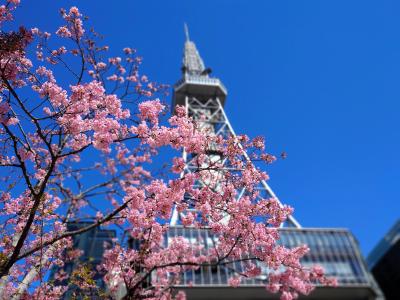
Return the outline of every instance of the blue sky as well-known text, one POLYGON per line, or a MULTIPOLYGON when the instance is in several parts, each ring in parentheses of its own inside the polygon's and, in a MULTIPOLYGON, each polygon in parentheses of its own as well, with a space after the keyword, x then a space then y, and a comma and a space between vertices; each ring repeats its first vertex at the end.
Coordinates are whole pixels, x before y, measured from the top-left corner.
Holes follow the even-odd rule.
POLYGON ((97 31, 103 34, 114 55, 125 46, 135 47, 144 58, 143 70, 152 80, 172 84, 179 79, 184 36, 183 23, 188 22, 191 37, 195 42, 205 62, 229 89, 226 110, 236 132, 253 136, 262 135, 266 137, 269 149, 273 153, 288 152, 288 158, 277 162, 268 169, 271 177, 270 184, 282 201, 295 206, 295 216, 304 227, 347 227, 356 235, 364 254, 368 254, 371 249, 399 217, 400 205, 400 127, 399 123, 400 103, 400 1, 264 1, 228 0, 178 1, 86 0, 74 1, 55 0, 25 1, 17 13, 17 23, 54 32, 61 21, 57 13, 59 8, 76 5, 87 15, 97 31))

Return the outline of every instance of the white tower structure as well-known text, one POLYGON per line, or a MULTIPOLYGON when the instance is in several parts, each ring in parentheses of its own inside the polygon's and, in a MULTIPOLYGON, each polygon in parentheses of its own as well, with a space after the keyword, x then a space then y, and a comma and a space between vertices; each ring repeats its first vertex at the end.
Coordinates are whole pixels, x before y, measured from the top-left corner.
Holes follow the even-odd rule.
MULTIPOLYGON (((227 95, 227 91, 220 79, 210 76, 211 68, 206 68, 194 42, 190 40, 187 24, 185 24, 185 33, 186 39, 184 47, 182 74, 182 78, 175 84, 172 109, 174 110, 176 105, 180 105, 185 107, 188 115, 194 119, 200 128, 205 129, 212 134, 225 136, 223 137, 235 136, 235 133, 230 123, 224 110, 224 107, 227 95)), ((277 196, 272 190, 268 184, 264 180, 258 185, 259 196, 265 199, 272 198, 277 198, 281 206, 282 205, 277 196)), ((195 157, 183 153, 183 157, 186 163, 184 173, 189 173, 194 171, 199 167, 195 163, 195 157)), ((292 227, 301 228, 299 223, 292 215, 284 225, 292 227)), ((171 225, 178 225, 180 220, 179 212, 175 208, 171 222, 171 225)), ((214 161, 219 158, 218 153, 211 151, 209 153, 209 160, 214 161)), ((245 189, 238 191, 238 200, 246 193, 245 189)), ((249 159, 245 151, 242 152, 245 159, 249 159)), ((226 169, 231 169, 231 166, 225 165, 226 169)), ((199 182, 200 187, 204 182, 199 182)))

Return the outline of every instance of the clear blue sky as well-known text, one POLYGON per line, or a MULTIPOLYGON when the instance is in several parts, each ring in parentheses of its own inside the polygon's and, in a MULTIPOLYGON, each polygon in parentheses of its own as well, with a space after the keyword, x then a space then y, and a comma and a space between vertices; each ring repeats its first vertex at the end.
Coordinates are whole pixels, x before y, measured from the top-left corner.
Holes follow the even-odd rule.
POLYGON ((363 253, 367 254, 400 215, 400 32, 400 1, 273 1, 223 0, 182 1, 82 0, 78 1, 50 0, 25 0, 17 14, 17 22, 53 32, 61 22, 57 14, 58 8, 76 5, 90 18, 97 31, 103 34, 113 53, 126 46, 135 47, 144 58, 143 70, 152 80, 172 84, 179 79, 184 36, 183 23, 188 22, 191 37, 196 43, 205 62, 226 85, 229 93, 225 108, 237 133, 266 136, 269 148, 273 153, 288 152, 288 158, 273 165, 269 170, 271 177, 270 184, 281 200, 294 206, 296 218, 306 227, 345 227, 350 229, 359 240, 363 253))

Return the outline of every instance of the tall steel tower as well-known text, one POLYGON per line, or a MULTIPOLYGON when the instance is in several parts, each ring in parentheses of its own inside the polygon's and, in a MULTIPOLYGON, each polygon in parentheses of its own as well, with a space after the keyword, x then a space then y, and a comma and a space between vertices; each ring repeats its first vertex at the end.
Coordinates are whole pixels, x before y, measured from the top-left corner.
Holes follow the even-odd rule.
MULTIPOLYGON (((307 244, 311 250, 303 259, 303 265, 310 265, 319 264, 325 268, 327 275, 337 277, 339 284, 338 288, 319 287, 309 298, 311 299, 382 299, 380 291, 366 267, 359 250, 357 241, 347 229, 302 228, 299 223, 294 217, 290 217, 280 230, 280 243, 290 248, 303 244, 307 244)), ((207 129, 210 133, 227 137, 235 133, 224 111, 227 95, 227 90, 220 79, 211 76, 211 68, 206 68, 194 42, 190 39, 188 29, 185 24, 185 37, 182 70, 182 77, 174 86, 172 110, 177 104, 185 107, 188 115, 192 117, 200 127, 207 129)), ((261 277, 244 280, 242 287, 237 289, 229 288, 228 279, 232 274, 230 270, 222 266, 215 268, 202 268, 185 272, 182 276, 181 284, 176 288, 186 290, 189 299, 277 299, 276 295, 266 294, 264 286, 269 271, 265 269, 261 277)), ((181 214, 174 208, 170 229, 166 235, 166 241, 175 236, 184 236, 192 243, 204 243, 207 248, 207 241, 212 239, 210 232, 192 227, 185 227, 181 225, 181 214)), ((183 153, 183 157, 186 163, 183 175, 192 172, 198 168, 193 156, 183 153)), ((266 182, 262 181, 258 188, 262 198, 278 198, 266 182)), ((214 161, 219 159, 218 153, 210 152, 207 159, 214 161)), ((239 199, 247 192, 241 189, 237 194, 239 199)), ((240 270, 245 268, 239 262, 235 267, 240 270)), ((199 181, 199 187, 208 183, 199 181)), ((248 159, 247 153, 243 152, 244 159, 248 159)), ((232 167, 228 165, 223 166, 228 169, 232 167)))
MULTIPOLYGON (((190 40, 187 24, 185 24, 185 31, 186 39, 184 49, 182 72, 182 79, 177 82, 174 87, 173 106, 173 111, 176 105, 180 105, 185 107, 188 115, 194 119, 200 128, 205 129, 212 134, 225 136, 225 138, 236 135, 225 113, 224 108, 227 92, 226 88, 218 78, 210 76, 211 68, 206 68, 194 42, 190 40)), ((266 199, 273 197, 279 200, 275 194, 266 182, 262 181, 258 188, 260 197, 266 199)), ((186 163, 185 173, 193 172, 199 167, 194 164, 195 158, 183 153, 183 157, 186 163)), ((291 215, 285 225, 298 228, 301 228, 300 224, 291 215)), ((175 208, 172 219, 171 225, 175 225, 179 224, 180 218, 178 211, 175 208)), ((219 158, 218 154, 210 152, 209 157, 210 162, 219 158)), ((244 195, 245 189, 238 192, 238 199, 244 195)), ((246 159, 248 159, 246 152, 242 152, 246 159)), ((201 186, 203 182, 197 183, 201 186)), ((224 166, 229 169, 229 165, 224 166)))

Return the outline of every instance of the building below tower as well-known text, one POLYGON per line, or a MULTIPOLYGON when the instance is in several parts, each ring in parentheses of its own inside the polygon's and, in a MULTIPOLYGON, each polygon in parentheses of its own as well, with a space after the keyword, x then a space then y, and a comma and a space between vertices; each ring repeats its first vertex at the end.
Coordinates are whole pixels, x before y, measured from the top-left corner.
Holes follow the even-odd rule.
MULTIPOLYGON (((335 299, 362 300, 383 299, 380 291, 368 270, 359 250, 357 242, 352 234, 347 229, 303 228, 280 228, 280 243, 290 249, 306 243, 311 250, 303 259, 301 263, 305 266, 319 265, 324 268, 327 275, 335 277, 338 281, 338 287, 328 287, 318 286, 306 299, 335 299)), ((182 275, 181 283, 177 288, 186 291, 189 300, 205 299, 209 300, 216 299, 279 299, 279 295, 267 293, 265 286, 269 270, 264 268, 261 275, 257 278, 242 281, 241 285, 237 288, 229 287, 228 280, 233 274, 234 270, 221 266, 216 267, 205 267, 188 271, 182 275)), ((202 230, 194 228, 177 227, 171 227, 166 237, 166 242, 177 236, 183 236, 194 245, 202 241, 205 251, 214 245, 213 237, 209 230, 202 230)), ((239 272, 244 269, 243 262, 236 262, 235 267, 235 272, 239 272)))
MULTIPOLYGON (((102 295, 106 295, 106 286, 103 280, 103 274, 96 269, 102 263, 105 247, 108 243, 111 246, 116 235, 116 230, 107 230, 96 227, 93 229, 72 237, 73 244, 72 250, 81 250, 81 255, 76 259, 65 263, 63 267, 56 267, 52 269, 49 280, 50 281, 54 280, 57 285, 68 285, 68 291, 64 294, 63 299, 105 299, 102 295), (94 288, 90 288, 82 292, 75 283, 76 281, 85 280, 86 274, 88 282, 91 282, 94 288), (66 278, 61 280, 57 278, 66 278)), ((67 224, 67 232, 75 231, 90 226, 93 222, 71 222, 67 224)))
POLYGON ((377 245, 368 256, 367 261, 369 267, 385 296, 388 300, 400 299, 400 219, 397 222, 377 245))

